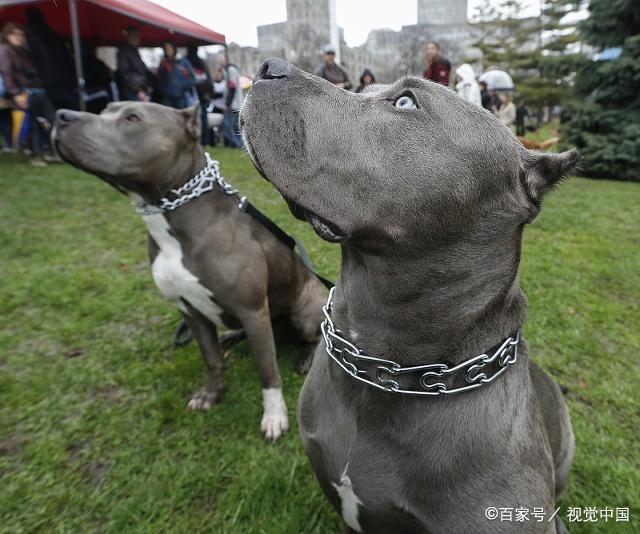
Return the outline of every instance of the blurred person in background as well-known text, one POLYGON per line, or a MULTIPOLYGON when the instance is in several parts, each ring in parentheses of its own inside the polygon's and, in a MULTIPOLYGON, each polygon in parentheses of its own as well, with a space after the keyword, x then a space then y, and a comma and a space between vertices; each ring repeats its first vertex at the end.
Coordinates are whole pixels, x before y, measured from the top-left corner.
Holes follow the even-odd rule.
POLYGON ((224 143, 224 133, 223 129, 226 88, 226 81, 224 75, 224 71, 220 66, 216 66, 211 70, 212 84, 212 99, 209 106, 208 120, 210 128, 210 135, 212 144, 216 144, 217 142, 224 143))
POLYGON ((516 114, 515 118, 516 136, 524 136, 526 132, 525 131, 525 125, 526 119, 531 117, 531 114, 526 106, 524 101, 520 100, 516 106, 516 114))
POLYGON ((140 45, 140 34, 138 28, 130 25, 125 31, 126 41, 123 45, 119 47, 117 54, 117 79, 119 87, 123 100, 141 101, 145 102, 150 101, 152 86, 153 75, 141 59, 138 48, 140 45))
POLYGON ((233 64, 229 62, 227 55, 224 52, 218 55, 218 64, 224 71, 225 80, 224 113, 224 140, 226 145, 233 148, 238 148, 242 147, 242 139, 239 131, 238 122, 239 113, 243 102, 243 97, 238 68, 233 64))
POLYGON ((13 23, 7 23, 2 30, 1 39, 4 46, 0 50, 0 71, 5 87, 6 97, 11 99, 15 107, 26 112, 28 117, 29 137, 29 147, 31 151, 31 163, 37 167, 47 165, 42 156, 45 138, 48 134, 54 117, 54 109, 46 94, 43 81, 39 74, 32 56, 26 46, 26 37, 23 28, 13 23))
POLYGON ((465 63, 456 69, 456 90, 459 95, 466 100, 475 104, 482 106, 481 92, 479 84, 477 83, 473 69, 469 64, 465 63))
POLYGON ((501 107, 502 103, 497 91, 494 90, 490 92, 490 108, 489 108, 492 112, 497 113, 501 107))
POLYGON ((370 85, 375 84, 375 77, 370 69, 364 69, 364 70, 360 78, 360 83, 355 92, 359 93, 363 91, 366 86, 370 85))
POLYGON ((28 47, 41 78, 49 98, 55 109, 64 108, 77 109, 78 105, 77 92, 77 84, 72 56, 67 47, 63 38, 52 30, 46 23, 40 10, 35 7, 29 7, 26 11, 27 22, 25 26, 28 47))
POLYGON ((161 104, 178 109, 184 108, 196 102, 198 97, 194 94, 196 82, 195 74, 191 63, 185 58, 178 58, 176 48, 173 42, 169 41, 165 41, 162 46, 164 51, 165 56, 159 65, 157 73, 158 81, 158 88, 161 94, 161 104))
POLYGON ((488 110, 492 110, 491 109, 492 98, 487 88, 487 83, 483 81, 479 81, 479 85, 481 97, 481 101, 482 107, 488 110))
POLYGON ((210 111, 214 113, 219 113, 223 114, 225 106, 226 86, 225 74, 222 67, 217 66, 212 71, 212 99, 210 107, 210 111))
POLYGON ((495 113, 502 123, 512 130, 516 119, 516 107, 512 100, 512 95, 507 92, 499 92, 500 107, 495 113))
POLYGON ((451 68, 451 64, 447 59, 441 56, 440 44, 430 40, 426 45, 425 69, 423 73, 424 78, 449 87, 451 68))
MULTIPOLYGON (((13 132, 12 101, 7 97, 4 81, 0 73, 0 141, 3 153, 9 153, 14 152, 13 145, 13 132)), ((1 49, 7 45, 0 43, 0 55, 3 53, 1 49)))
POLYGON ((213 83, 207 63, 203 59, 198 56, 198 47, 194 46, 188 47, 187 59, 192 66, 195 77, 195 86, 200 105, 202 130, 201 143, 205 147, 211 144, 208 121, 207 110, 213 97, 213 83))
POLYGON ((89 112, 96 113, 100 113, 107 105, 111 101, 115 99, 112 90, 113 74, 110 68, 96 56, 96 48, 94 44, 88 41, 82 41, 81 46, 83 71, 85 80, 85 92, 87 96, 86 107, 89 112))
POLYGON ((323 63, 316 69, 315 75, 327 80, 338 87, 348 90, 352 89, 352 85, 345 70, 340 65, 335 62, 336 51, 334 46, 329 44, 324 47, 323 63))

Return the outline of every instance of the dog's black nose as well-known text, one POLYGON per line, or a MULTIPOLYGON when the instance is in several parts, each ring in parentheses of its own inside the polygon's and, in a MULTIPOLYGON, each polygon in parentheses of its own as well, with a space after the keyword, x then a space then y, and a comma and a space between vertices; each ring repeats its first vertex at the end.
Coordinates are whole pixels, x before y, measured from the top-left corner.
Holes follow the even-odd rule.
POLYGON ((291 65, 283 59, 277 58, 269 58, 262 63, 257 72, 254 81, 274 79, 289 79, 291 72, 291 65))
POLYGON ((81 113, 71 110, 65 109, 61 109, 56 112, 56 128, 62 128, 71 123, 81 118, 81 113))

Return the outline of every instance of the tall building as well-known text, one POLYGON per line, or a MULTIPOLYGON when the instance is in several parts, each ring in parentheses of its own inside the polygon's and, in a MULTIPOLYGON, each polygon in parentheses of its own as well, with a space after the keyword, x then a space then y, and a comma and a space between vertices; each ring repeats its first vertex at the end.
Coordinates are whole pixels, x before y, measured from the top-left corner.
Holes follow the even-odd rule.
POLYGON ((286 22, 258 26, 258 50, 270 55, 282 57, 306 70, 313 70, 321 60, 323 46, 332 43, 336 46, 339 55, 339 49, 341 30, 337 28, 335 17, 335 0, 286 0, 287 18, 286 22))
POLYGON ((441 44, 444 55, 455 65, 462 57, 469 57, 473 28, 467 21, 467 0, 417 0, 417 14, 418 24, 403 27, 400 31, 385 29, 376 29, 371 31, 366 42, 356 47, 346 46, 341 28, 337 28, 335 18, 335 0, 286 0, 287 21, 258 27, 258 48, 240 47, 234 44, 229 45, 230 55, 244 73, 253 73, 262 60, 271 56, 281 57, 310 72, 314 72, 322 60, 322 48, 330 42, 339 49, 340 55, 339 61, 355 84, 364 68, 372 69, 378 81, 390 82, 407 73, 421 73, 424 67, 426 41, 434 38, 441 44))
POLYGON ((418 25, 454 25, 467 23, 467 0, 418 0, 418 6, 417 21, 418 25))
POLYGON ((268 51, 279 51, 279 53, 274 55, 283 55, 286 28, 287 24, 286 21, 272 24, 257 26, 258 42, 258 47, 263 50, 268 51))
POLYGON ((331 25, 330 0, 287 0, 287 17, 285 35, 285 51, 286 59, 308 70, 315 67, 321 56, 323 47, 331 41, 331 25))
POLYGON ((286 0, 287 12, 287 30, 293 34, 297 32, 311 30, 322 37, 328 42, 330 38, 330 17, 329 0, 286 0))

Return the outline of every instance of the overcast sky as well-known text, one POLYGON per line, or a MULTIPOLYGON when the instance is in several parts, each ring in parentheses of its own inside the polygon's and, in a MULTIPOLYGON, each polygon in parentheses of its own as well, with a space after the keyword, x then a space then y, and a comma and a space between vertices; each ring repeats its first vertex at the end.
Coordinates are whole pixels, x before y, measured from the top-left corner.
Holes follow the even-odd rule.
MULTIPOLYGON (((257 46, 257 25, 286 21, 286 0, 221 0, 214 2, 203 0, 152 0, 159 4, 201 24, 225 35, 228 42, 234 41, 240 45, 249 46, 257 46)), ((378 28, 391 28, 397 30, 403 25, 416 24, 417 0, 336 0, 336 12, 338 25, 344 29, 346 43, 351 46, 357 46, 364 42, 370 30, 378 28)), ((530 15, 537 14, 539 0, 528 0, 531 7, 526 14, 530 15)), ((469 0, 469 15, 472 15, 474 8, 482 0, 469 0)))

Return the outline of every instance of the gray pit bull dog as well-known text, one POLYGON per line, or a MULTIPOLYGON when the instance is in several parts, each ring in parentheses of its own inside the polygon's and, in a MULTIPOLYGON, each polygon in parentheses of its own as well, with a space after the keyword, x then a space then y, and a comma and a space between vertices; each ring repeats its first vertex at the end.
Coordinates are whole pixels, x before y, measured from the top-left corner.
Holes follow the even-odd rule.
POLYGON ((378 86, 363 94, 349 93, 275 58, 262 64, 240 116, 245 141, 256 167, 286 198, 294 214, 307 220, 321 237, 342 246, 342 268, 323 327, 325 341, 321 341, 299 399, 298 416, 303 444, 323 490, 351 531, 374 533, 432 533, 563 532, 562 521, 511 523, 486 518, 487 507, 542 508, 550 518, 556 499, 565 486, 574 453, 574 440, 567 408, 559 387, 527 355, 527 344, 519 334, 526 319, 527 303, 518 279, 523 229, 540 211, 542 197, 577 163, 578 153, 544 154, 527 151, 495 117, 442 86, 409 76, 390 86, 378 86))
POLYGON ((288 429, 288 418, 277 361, 271 319, 288 319, 312 353, 320 336, 321 307, 326 295, 325 289, 294 252, 238 206, 238 196, 227 194, 222 186, 208 178, 212 171, 199 145, 200 129, 199 108, 176 110, 155 104, 125 102, 111 104, 99 115, 63 110, 58 111, 53 139, 59 153, 65 161, 102 179, 131 198, 143 214, 149 236, 148 245, 154 281, 163 295, 178 306, 200 347, 207 372, 206 384, 188 403, 190 409, 207 410, 220 400, 224 391, 222 353, 216 327, 242 328, 257 359, 262 387, 264 412, 260 426, 267 439, 274 440, 288 429), (186 189, 182 197, 193 194, 192 199, 177 209, 167 211, 156 207, 162 198, 176 196, 175 191, 196 175, 210 180, 186 189), (212 186, 206 194, 194 194, 204 185, 212 186))

